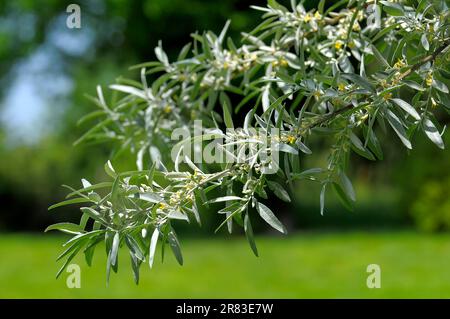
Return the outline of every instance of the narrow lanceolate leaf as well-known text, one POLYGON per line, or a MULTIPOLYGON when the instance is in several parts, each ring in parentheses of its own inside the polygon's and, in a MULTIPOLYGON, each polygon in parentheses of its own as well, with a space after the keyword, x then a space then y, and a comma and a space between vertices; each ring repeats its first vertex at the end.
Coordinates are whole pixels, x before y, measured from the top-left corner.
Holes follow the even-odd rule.
POLYGON ((274 146, 274 150, 280 151, 286 153, 295 154, 293 155, 298 155, 298 151, 293 147, 287 144, 283 143, 276 143, 274 146))
POLYGON ((408 149, 412 149, 412 147, 411 143, 408 138, 405 130, 400 120, 392 111, 388 110, 386 115, 389 123, 399 137, 402 142, 408 149))
POLYGON ((282 224, 270 209, 265 205, 261 203, 257 203, 257 210, 260 216, 270 225, 275 229, 282 233, 287 234, 287 231, 283 224, 282 224))
POLYGON ((75 199, 66 200, 55 204, 49 207, 48 210, 51 210, 55 208, 72 204, 81 203, 91 202, 91 200, 84 198, 73 198, 75 199))
POLYGON ((354 189, 350 180, 345 173, 341 172, 340 177, 341 184, 343 189, 348 197, 353 201, 356 201, 356 197, 354 189))
POLYGON ((80 234, 84 231, 82 227, 80 227, 80 225, 72 223, 68 223, 62 222, 64 223, 59 223, 48 226, 45 230, 45 232, 52 230, 57 230, 70 234, 80 234))
POLYGON ((120 243, 120 236, 118 232, 116 232, 114 236, 110 253, 109 258, 109 260, 112 266, 115 266, 117 261, 119 245, 120 243))
POLYGON ((415 119, 418 120, 420 120, 420 116, 413 106, 410 105, 410 104, 403 100, 397 98, 393 98, 392 101, 400 107, 415 119))
POLYGON ((426 33, 422 34, 421 39, 421 43, 425 50, 428 51, 429 51, 429 44, 426 34, 424 34, 426 33))
POLYGON ((173 229, 168 233, 168 241, 173 253, 177 260, 180 265, 183 265, 183 259, 179 242, 177 237, 173 229))
POLYGON ((270 94, 270 86, 269 84, 265 86, 262 93, 262 105, 264 113, 269 107, 270 105, 269 92, 270 94))
POLYGON ((374 92, 374 88, 372 84, 369 81, 362 77, 356 74, 350 73, 344 73, 340 75, 342 76, 342 77, 351 81, 356 84, 360 87, 368 90, 372 92, 374 92))
POLYGON ((110 161, 108 160, 104 167, 105 171, 110 177, 115 178, 117 177, 117 174, 114 169, 110 161))
POLYGON ((140 193, 139 196, 140 199, 148 202, 155 203, 160 203, 163 199, 158 195, 154 193, 140 193))
POLYGON ((243 198, 236 196, 224 196, 223 197, 215 198, 204 203, 206 204, 222 202, 231 201, 239 200, 243 200, 243 198))
POLYGON ((252 227, 248 213, 248 211, 245 215, 244 220, 244 229, 247 239, 252 250, 254 254, 258 257, 258 252, 257 247, 255 241, 253 232, 252 227))
POLYGON ((222 104, 224 121, 227 128, 232 128, 234 127, 232 117, 230 111, 230 106, 225 102, 222 104))
POLYGON ((145 261, 145 257, 144 253, 135 238, 134 238, 130 235, 126 235, 125 240, 128 247, 135 257, 141 261, 145 261))
POLYGON ((140 266, 138 258, 134 255, 132 251, 130 250, 131 265, 132 267, 133 275, 136 286, 137 285, 139 284, 139 264, 140 266))
POLYGON ((352 132, 351 133, 350 131, 349 138, 352 143, 352 147, 355 152, 360 155, 370 160, 376 160, 374 156, 368 149, 364 147, 363 143, 361 141, 358 136, 357 136, 352 132))
POLYGON ((381 1, 379 2, 383 4, 383 10, 389 14, 389 15, 396 16, 400 16, 404 15, 404 11, 402 6, 400 4, 387 1, 381 1))
POLYGON ((320 195, 320 213, 323 217, 324 212, 325 204, 325 202, 326 184, 327 183, 323 184, 320 195))
POLYGON ((281 185, 276 182, 272 181, 267 181, 267 183, 269 187, 274 193, 276 196, 284 201, 289 202, 291 201, 290 197, 288 193, 281 185))
POLYGON ((449 90, 447 86, 442 82, 436 79, 433 79, 432 84, 433 87, 442 92, 448 94, 449 92, 449 90))
POLYGON ((156 249, 159 236, 159 231, 156 227, 151 238, 149 252, 149 264, 150 268, 152 268, 155 254, 156 249))
POLYGON ((428 138, 435 144, 440 148, 444 150, 445 146, 441 136, 438 130, 431 120, 427 118, 425 118, 423 124, 423 129, 428 138))
POLYGON ((145 99, 147 98, 144 92, 144 91, 141 90, 131 86, 121 85, 116 84, 112 85, 109 85, 110 89, 114 90, 119 91, 133 95, 140 98, 145 99))

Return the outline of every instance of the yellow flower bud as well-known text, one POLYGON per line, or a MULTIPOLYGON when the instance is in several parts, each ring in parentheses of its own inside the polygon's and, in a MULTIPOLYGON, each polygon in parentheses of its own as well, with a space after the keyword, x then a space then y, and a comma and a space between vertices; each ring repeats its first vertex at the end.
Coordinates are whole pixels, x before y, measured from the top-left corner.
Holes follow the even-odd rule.
POLYGON ((167 114, 171 113, 172 109, 173 108, 169 105, 167 105, 163 108, 163 112, 167 114))
POLYGON ((433 82, 433 75, 432 73, 428 73, 427 77, 426 78, 426 82, 427 86, 431 86, 433 82))
POLYGON ((295 143, 296 139, 296 137, 292 135, 290 135, 287 137, 287 141, 290 145, 291 144, 295 143))
POLYGON ((280 66, 284 67, 288 66, 288 63, 286 59, 282 58, 281 58, 279 62, 280 66))
POLYGON ((306 13, 306 14, 303 19, 305 23, 306 22, 307 23, 311 21, 312 17, 310 14, 311 13, 306 13))
POLYGON ((338 40, 336 41, 334 46, 336 50, 341 50, 343 46, 344 42, 340 40, 338 40))

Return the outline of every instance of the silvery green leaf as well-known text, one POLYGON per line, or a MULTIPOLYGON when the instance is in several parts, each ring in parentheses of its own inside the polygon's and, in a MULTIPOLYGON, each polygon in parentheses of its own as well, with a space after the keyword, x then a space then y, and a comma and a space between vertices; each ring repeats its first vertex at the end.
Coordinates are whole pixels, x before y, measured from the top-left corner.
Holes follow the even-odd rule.
POLYGON ((414 119, 419 120, 420 120, 420 116, 413 106, 410 105, 410 104, 403 100, 397 98, 393 98, 392 101, 400 107, 414 118, 414 119))
POLYGON ((421 39, 421 43, 423 47, 426 51, 429 51, 429 43, 425 32, 423 35, 422 33, 421 39))
POLYGON ((229 27, 231 21, 229 20, 227 20, 218 38, 218 42, 221 44, 222 44, 225 37, 227 31, 229 27))
POLYGON ((81 178, 81 183, 82 181, 83 188, 87 188, 92 186, 92 184, 90 182, 83 178, 82 180, 81 178))
POLYGON ((112 245, 109 257, 109 260, 112 266, 116 266, 118 254, 119 245, 120 241, 120 236, 118 232, 116 232, 114 236, 112 245))
POLYGON ((391 67, 385 58, 377 48, 373 45, 371 46, 371 50, 377 60, 382 63, 385 67, 391 67))
POLYGON ((168 215, 167 217, 170 219, 174 219, 181 220, 189 221, 189 220, 188 216, 182 213, 181 211, 177 210, 171 210, 168 215))
POLYGON ((223 115, 225 124, 227 128, 234 128, 232 117, 230 111, 231 104, 230 106, 226 99, 223 99, 222 102, 223 115))
POLYGON ((216 203, 220 202, 233 201, 238 200, 240 201, 244 199, 242 197, 234 196, 222 196, 224 197, 219 197, 208 201, 204 204, 216 203))
POLYGON ((356 74, 348 73, 341 74, 341 78, 342 77, 351 81, 356 84, 362 88, 369 90, 370 92, 374 92, 374 88, 372 84, 369 81, 362 77, 356 74))
POLYGON ((349 138, 352 143, 353 150, 358 154, 370 160, 375 160, 375 158, 371 152, 365 147, 364 146, 362 142, 359 138, 360 137, 356 136, 353 132, 350 132, 349 137, 349 138))
POLYGON ((115 178, 117 177, 117 174, 114 169, 110 161, 108 160, 104 167, 105 171, 110 177, 115 178))
POLYGON ((133 95, 143 99, 147 99, 147 97, 143 90, 141 90, 131 86, 121 85, 117 84, 114 84, 109 86, 109 88, 113 90, 119 91, 133 95))
POLYGON ((258 257, 258 252, 254 238, 252 227, 248 213, 248 211, 245 215, 244 220, 244 229, 247 239, 254 254, 258 257))
POLYGON ((400 4, 387 1, 380 1, 381 4, 383 4, 383 10, 392 16, 403 16, 404 14, 404 10, 402 6, 400 4))
POLYGON ((145 257, 144 253, 136 240, 130 235, 128 233, 125 237, 125 241, 128 247, 134 256, 141 261, 145 261, 145 257))
POLYGON ((324 183, 321 189, 320 196, 320 213, 323 217, 325 205, 325 201, 326 185, 328 184, 324 183))
POLYGON ((71 199, 60 202, 50 206, 48 209, 49 210, 51 210, 55 208, 63 206, 68 205, 74 204, 81 203, 91 202, 91 200, 87 198, 73 198, 75 199, 71 199))
POLYGON ((436 79, 433 79, 432 86, 438 90, 444 93, 449 93, 449 90, 447 86, 442 82, 436 79))
POLYGON ((288 193, 281 185, 276 182, 272 181, 267 181, 267 183, 269 187, 274 193, 276 196, 284 201, 289 202, 291 201, 290 197, 288 193))
POLYGON ((176 258, 176 259, 180 265, 183 265, 183 259, 179 242, 177 237, 173 229, 171 229, 168 234, 168 241, 173 253, 176 258))
POLYGON ((350 180, 344 172, 341 172, 340 175, 341 184, 346 194, 352 201, 356 201, 356 197, 354 189, 350 180))
POLYGON ((160 62, 167 66, 169 63, 169 61, 167 55, 162 48, 162 44, 161 41, 160 41, 157 47, 156 46, 154 50, 157 58, 160 62))
POLYGON ((84 232, 84 229, 77 224, 64 222, 62 223, 58 223, 51 225, 46 228, 44 232, 46 232, 52 230, 58 230, 65 233, 72 234, 76 234, 76 235, 80 234, 84 232))
POLYGON ((409 80, 403 80, 402 82, 409 87, 418 91, 423 91, 424 89, 421 85, 416 82, 409 80))
POLYGON ((408 149, 412 149, 412 147, 411 143, 408 138, 405 130, 402 123, 398 117, 391 111, 387 110, 386 116, 389 123, 399 137, 402 142, 408 149))
POLYGON ((303 143, 298 139, 297 138, 296 144, 299 149, 300 150, 304 153, 310 155, 308 154, 312 154, 312 151, 303 143))
POLYGON ((151 238, 149 252, 149 264, 150 268, 152 268, 154 259, 155 251, 156 251, 157 243, 159 235, 159 231, 158 228, 155 228, 151 238))
POLYGON ((148 193, 141 193, 139 194, 139 198, 145 201, 153 203, 159 203, 163 201, 163 199, 158 195, 154 193, 150 193, 146 192, 148 193))
POLYGON ((257 210, 260 216, 270 225, 275 229, 281 232, 282 233, 286 234, 287 232, 286 228, 284 226, 273 213, 267 206, 263 204, 258 202, 257 206, 257 210))
POLYGON ((300 179, 307 178, 312 179, 310 178, 315 178, 314 175, 320 174, 324 172, 325 172, 325 170, 321 168, 313 168, 306 170, 298 174, 292 174, 292 179, 300 179))
POLYGON ((262 95, 262 103, 264 113, 269 107, 270 105, 269 95, 270 89, 270 85, 266 85, 263 90, 262 95))
POLYGON ((440 148, 444 150, 445 146, 441 136, 438 130, 431 120, 427 118, 425 118, 423 122, 423 129, 426 134, 430 140, 440 148))
POLYGON ((285 153, 290 153, 296 155, 298 155, 298 151, 296 149, 289 145, 284 143, 277 143, 275 144, 274 145, 274 149, 285 153))

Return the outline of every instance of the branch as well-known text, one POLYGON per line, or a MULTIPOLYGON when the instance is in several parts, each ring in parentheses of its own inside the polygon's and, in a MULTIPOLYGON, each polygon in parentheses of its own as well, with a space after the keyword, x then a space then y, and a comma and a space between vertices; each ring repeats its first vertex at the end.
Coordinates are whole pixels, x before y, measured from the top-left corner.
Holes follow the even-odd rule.
MULTIPOLYGON (((428 62, 434 61, 441 53, 450 47, 450 40, 446 40, 443 45, 437 48, 435 52, 423 58, 415 64, 411 66, 411 68, 406 71, 399 76, 399 80, 404 79, 412 73, 418 70, 420 67, 428 62)), ((332 113, 327 115, 308 126, 307 129, 311 129, 322 124, 347 111, 353 108, 353 104, 350 104, 340 109, 339 109, 332 113)))

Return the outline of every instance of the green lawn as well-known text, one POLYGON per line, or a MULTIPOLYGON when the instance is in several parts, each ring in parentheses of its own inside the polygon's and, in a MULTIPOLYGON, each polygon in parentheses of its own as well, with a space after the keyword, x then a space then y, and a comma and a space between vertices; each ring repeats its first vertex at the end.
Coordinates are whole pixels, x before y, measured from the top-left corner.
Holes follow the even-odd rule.
POLYGON ((385 297, 410 298, 423 297, 450 298, 450 235, 419 235, 412 232, 352 233, 308 233, 272 238, 267 237, 257 238, 261 257, 255 258, 243 239, 235 238, 227 239, 181 240, 186 265, 179 267, 170 254, 162 265, 158 260, 152 270, 145 264, 141 270, 141 285, 134 286, 128 256, 122 256, 118 275, 112 274, 109 289, 105 285, 105 267, 103 251, 97 250, 92 269, 87 267, 82 258, 74 260, 82 266, 81 289, 70 289, 66 287, 66 273, 57 281, 54 276, 59 266, 53 261, 60 251, 61 237, 19 234, 0 236, 0 297, 5 298, 207 298, 223 297, 228 298, 358 298, 385 297), (382 289, 367 289, 366 284, 366 266, 372 263, 380 264, 382 271, 382 289))

